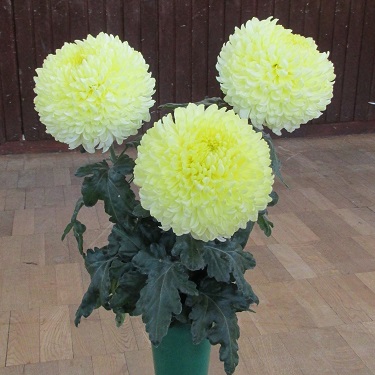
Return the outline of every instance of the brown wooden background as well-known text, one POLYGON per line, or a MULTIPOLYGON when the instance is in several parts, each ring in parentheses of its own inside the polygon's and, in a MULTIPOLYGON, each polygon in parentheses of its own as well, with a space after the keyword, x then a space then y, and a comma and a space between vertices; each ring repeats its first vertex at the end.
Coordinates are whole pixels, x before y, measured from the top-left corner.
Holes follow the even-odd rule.
POLYGON ((117 34, 143 53, 157 82, 156 103, 197 100, 207 96, 220 96, 215 69, 216 59, 222 45, 237 26, 254 16, 265 18, 272 15, 279 19, 281 24, 300 34, 313 37, 322 51, 330 51, 337 76, 334 92, 334 99, 323 116, 311 124, 303 126, 298 135, 375 131, 375 106, 368 105, 368 101, 375 101, 375 0, 122 0, 0 0, 0 79, 0 143, 3 151, 9 144, 26 151, 30 142, 17 142, 23 139, 31 141, 49 140, 50 136, 46 135, 33 106, 33 79, 35 68, 40 67, 47 54, 62 46, 64 42, 85 38, 88 33, 95 35, 101 31, 117 34))

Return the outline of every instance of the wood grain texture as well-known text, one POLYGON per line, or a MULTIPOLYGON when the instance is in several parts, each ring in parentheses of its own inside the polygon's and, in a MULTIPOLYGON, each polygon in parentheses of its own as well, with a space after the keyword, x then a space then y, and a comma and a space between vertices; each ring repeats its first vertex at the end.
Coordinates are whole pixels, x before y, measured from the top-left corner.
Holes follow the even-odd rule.
MULTIPOLYGON (((142 52, 157 82, 155 95, 156 105, 152 110, 152 119, 156 120, 157 106, 168 101, 185 102, 199 100, 206 96, 222 96, 217 80, 216 63, 221 47, 235 28, 255 16, 262 19, 273 16, 279 19, 279 23, 305 36, 314 38, 320 51, 329 53, 335 67, 336 77, 333 100, 323 115, 298 129, 292 136, 302 136, 375 132, 375 106, 369 106, 368 101, 374 101, 375 90, 374 39, 375 11, 371 1, 361 0, 310 1, 282 0, 249 1, 245 0, 185 0, 179 1, 121 0, 89 0, 85 1, 67 0, 14 0, 5 0, 0 12, 0 20, 4 30, 0 37, 0 50, 3 58, 0 62, 1 91, 0 96, 0 154, 41 151, 66 150, 66 146, 53 141, 39 120, 33 104, 35 68, 40 67, 45 57, 67 42, 85 38, 89 33, 95 36, 100 32, 108 32, 128 41, 132 47, 142 52)), ((282 134, 287 138, 291 134, 282 134)))
POLYGON ((101 321, 102 327, 102 332, 104 340, 106 351, 108 354, 129 352, 137 349, 137 344, 132 327, 128 318, 125 322, 123 326, 119 328, 114 324, 113 313, 112 314, 112 319, 105 319, 101 321))
MULTIPOLYGON (((257 262, 256 268, 244 275, 260 299, 260 306, 254 306, 255 313, 245 312, 238 315, 241 334, 239 341, 240 363, 234 375, 317 375, 371 375, 375 373, 373 354, 375 343, 375 173, 375 135, 348 136, 310 139, 278 139, 276 143, 289 189, 276 182, 276 189, 280 194, 280 204, 270 210, 269 217, 276 226, 270 238, 265 237, 259 228, 255 229, 245 249, 253 254, 257 262)), ((72 176, 76 167, 85 163, 102 160, 103 154, 91 155, 71 153, 0 156, 0 203, 0 267, 0 375, 147 375, 153 372, 150 344, 140 317, 127 317, 124 327, 117 329, 112 311, 98 309, 77 328, 73 324, 75 313, 90 278, 85 269, 72 233, 61 243, 61 232, 68 221, 79 193, 79 180, 72 176)), ((85 245, 104 244, 108 234, 108 218, 100 205, 94 209, 83 210, 79 217, 88 227, 85 245)), ((225 375, 218 357, 218 347, 213 347, 209 375, 225 375)))
POLYGON ((16 40, 16 35, 14 27, 14 5, 11 0, 7 0, 2 3, 0 10, 0 20, 2 31, 0 34, 0 42, 3 47, 1 53, 2 57, 0 60, 0 76, 1 80, 0 99, 2 103, 0 111, 0 144, 6 141, 17 141, 21 139, 22 134, 21 99, 19 89, 20 85, 18 71, 16 40))
POLYGON ((6 366, 12 366, 31 363, 38 363, 40 358, 39 326, 39 309, 34 309, 30 310, 20 310, 12 312, 10 320, 7 354, 6 366))
POLYGON ((92 358, 94 375, 100 375, 104 374, 113 375, 129 375, 126 362, 125 357, 123 353, 118 354, 93 356, 92 358))
POLYGON ((55 360, 72 359, 73 355, 71 331, 71 327, 69 319, 69 311, 67 306, 52 306, 48 307, 42 307, 40 310, 40 343, 41 347, 40 356, 40 361, 43 362, 55 360))
POLYGON ((0 368, 5 367, 6 361, 6 355, 7 351, 9 334, 9 329, 10 313, 9 311, 7 312, 0 312, 0 368))

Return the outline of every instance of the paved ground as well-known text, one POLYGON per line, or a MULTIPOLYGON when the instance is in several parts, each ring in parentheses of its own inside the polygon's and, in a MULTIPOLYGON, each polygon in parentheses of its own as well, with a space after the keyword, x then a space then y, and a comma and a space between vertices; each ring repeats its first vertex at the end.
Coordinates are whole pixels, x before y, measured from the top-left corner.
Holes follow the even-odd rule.
MULTIPOLYGON (((284 167, 285 178, 290 186, 289 190, 277 183, 280 202, 269 214, 275 226, 272 237, 267 239, 258 231, 254 232, 247 249, 255 255, 258 266, 247 276, 262 301, 255 313, 241 313, 240 363, 234 375, 354 375, 375 375, 375 134, 314 139, 278 140, 277 145, 284 167)), ((87 286, 88 278, 72 237, 60 242, 61 232, 69 220, 75 202, 80 193, 80 180, 74 177, 75 168, 89 161, 103 158, 102 154, 91 156, 75 153, 0 156, 0 374, 53 375, 153 375, 152 362, 148 341, 140 319, 128 319, 121 329, 116 328, 112 314, 102 310, 97 311, 77 329, 72 322, 76 308, 87 286)), ((83 210, 79 217, 88 227, 85 245, 99 244, 107 239, 108 221, 101 207, 83 210)), ((212 357, 210 375, 224 374, 215 348, 212 357)))

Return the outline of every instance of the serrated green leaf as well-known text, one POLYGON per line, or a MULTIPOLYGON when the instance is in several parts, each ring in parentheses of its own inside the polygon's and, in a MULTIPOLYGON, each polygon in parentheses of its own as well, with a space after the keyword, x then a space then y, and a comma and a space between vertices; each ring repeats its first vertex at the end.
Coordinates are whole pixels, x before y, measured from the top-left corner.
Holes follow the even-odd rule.
POLYGON ((72 222, 70 222, 66 227, 64 230, 63 234, 61 238, 62 242, 71 230, 72 228, 73 230, 74 223, 72 222))
POLYGON ((271 202, 269 202, 267 206, 270 207, 275 206, 278 202, 279 198, 278 194, 274 191, 273 190, 270 194, 271 200, 272 198, 271 202))
POLYGON ((84 203, 82 197, 80 197, 77 201, 71 218, 71 222, 68 224, 63 233, 61 240, 63 241, 67 235, 73 227, 75 221, 77 221, 77 217, 80 210, 84 205, 84 203))
POLYGON ((77 246, 80 253, 84 258, 85 256, 83 248, 83 235, 86 230, 86 226, 82 223, 80 221, 76 220, 73 224, 73 233, 75 238, 77 242, 77 246))
POLYGON ((143 240, 142 234, 138 230, 127 231, 118 225, 114 225, 110 234, 108 238, 110 247, 116 250, 122 260, 129 260, 141 250, 145 248, 146 246, 143 240))
POLYGON ((260 228, 265 234, 267 237, 271 236, 272 232, 273 224, 268 218, 267 215, 267 211, 261 213, 259 213, 257 222, 260 228))
POLYGON ((158 229, 162 231, 159 243, 165 249, 168 256, 170 256, 173 248, 175 244, 177 236, 175 234, 172 229, 169 230, 165 232, 163 231, 158 227, 158 229))
POLYGON ((137 203, 132 213, 135 216, 139 218, 145 218, 150 216, 150 212, 142 207, 140 203, 137 203))
POLYGON ((96 248, 93 250, 89 249, 85 258, 85 266, 91 277, 91 281, 89 286, 76 313, 75 324, 77 327, 80 322, 82 316, 87 317, 91 314, 93 310, 101 306, 108 308, 108 303, 110 296, 110 288, 111 286, 109 274, 109 269, 114 258, 109 256, 101 249, 96 248))
POLYGON ((223 284, 211 279, 206 279, 201 283, 198 296, 188 296, 185 303, 192 308, 189 318, 192 319, 192 334, 193 342, 197 344, 206 338, 214 345, 220 344, 220 360, 224 362, 225 371, 229 375, 234 372, 239 360, 238 353, 238 346, 237 341, 239 337, 240 333, 237 321, 236 312, 248 310, 251 303, 255 302, 250 298, 246 298, 240 293, 235 284, 223 284))
POLYGON ((166 251, 160 245, 154 244, 149 251, 141 251, 133 258, 133 262, 140 271, 148 276, 147 285, 140 291, 140 298, 137 304, 137 312, 142 313, 142 318, 146 326, 146 330, 149 334, 150 339, 154 345, 158 345, 167 332, 173 315, 179 315, 182 310, 182 305, 180 297, 180 292, 188 295, 197 295, 196 285, 189 280, 188 270, 180 263, 173 263, 166 255, 166 251))
POLYGON ((281 171, 281 162, 278 157, 272 139, 270 135, 263 132, 262 131, 263 139, 266 141, 269 146, 270 151, 271 165, 274 175, 278 177, 281 182, 287 187, 289 187, 285 182, 282 176, 281 171))
POLYGON ((194 239, 190 234, 185 234, 187 235, 177 236, 175 243, 172 249, 172 255, 180 257, 182 264, 190 270, 194 271, 204 268, 206 264, 203 255, 203 242, 194 239))
POLYGON ((107 161, 103 160, 100 162, 99 162, 83 166, 77 169, 75 176, 80 177, 84 177, 93 174, 97 170, 109 168, 107 161))
POLYGON ((252 230, 255 224, 254 222, 250 221, 247 224, 246 228, 242 229, 240 229, 236 232, 234 234, 231 238, 231 241, 236 243, 240 245, 242 247, 240 248, 245 248, 252 230))
POLYGON ((125 228, 130 228, 132 219, 131 215, 136 204, 134 192, 132 191, 129 183, 122 174, 129 168, 124 161, 124 165, 116 165, 110 168, 107 163, 105 161, 90 166, 90 168, 80 172, 81 175, 85 175, 81 190, 83 199, 85 205, 90 207, 95 205, 98 200, 103 200, 104 204, 105 212, 109 215, 112 222, 120 224, 125 228))
POLYGON ((134 160, 126 154, 124 153, 123 153, 118 156, 116 161, 112 168, 110 170, 111 173, 117 173, 122 176, 125 176, 133 173, 133 171, 135 164, 134 160))
POLYGON ((147 277, 139 272, 131 263, 124 263, 116 260, 112 264, 110 271, 110 278, 116 280, 116 285, 113 291, 109 304, 112 310, 116 313, 128 313, 132 316, 134 311, 142 289, 146 283, 147 277))
POLYGON ((73 234, 76 239, 79 251, 82 256, 85 256, 83 250, 83 235, 86 230, 86 226, 76 219, 80 210, 84 205, 84 203, 82 197, 77 201, 77 202, 74 210, 72 216, 71 221, 66 227, 63 233, 61 240, 63 241, 69 232, 73 229, 73 234))
POLYGON ((256 264, 252 254, 243 251, 242 247, 235 242, 229 241, 227 240, 226 242, 219 244, 208 243, 203 246, 204 252, 204 258, 207 265, 207 272, 208 276, 214 278, 218 281, 229 283, 231 280, 231 274, 234 277, 240 291, 246 296, 250 296, 252 293, 251 287, 244 278, 244 274, 246 270, 254 268, 256 264))
POLYGON ((159 243, 163 232, 160 228, 160 224, 152 217, 150 216, 145 218, 138 220, 137 226, 144 241, 149 244, 154 243, 159 243))

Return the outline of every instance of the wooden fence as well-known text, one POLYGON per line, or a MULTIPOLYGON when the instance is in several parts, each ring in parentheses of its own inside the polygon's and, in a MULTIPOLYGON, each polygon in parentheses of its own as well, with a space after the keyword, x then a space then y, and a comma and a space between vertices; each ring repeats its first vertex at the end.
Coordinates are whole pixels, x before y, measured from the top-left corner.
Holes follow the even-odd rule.
POLYGON ((222 45, 236 26, 255 16, 262 19, 273 15, 280 20, 280 24, 300 34, 313 37, 322 51, 329 51, 337 77, 334 89, 334 99, 323 116, 311 124, 303 126, 299 134, 325 134, 329 128, 342 133, 375 130, 375 107, 367 103, 375 100, 375 0, 54 0, 1 0, 0 15, 0 144, 23 140, 30 141, 50 139, 34 110, 33 93, 35 69, 41 66, 45 57, 68 41, 85 38, 88 33, 95 35, 101 31, 116 34, 142 52, 157 82, 157 90, 155 97, 158 103, 195 100, 220 94, 215 67, 217 57, 222 45))

